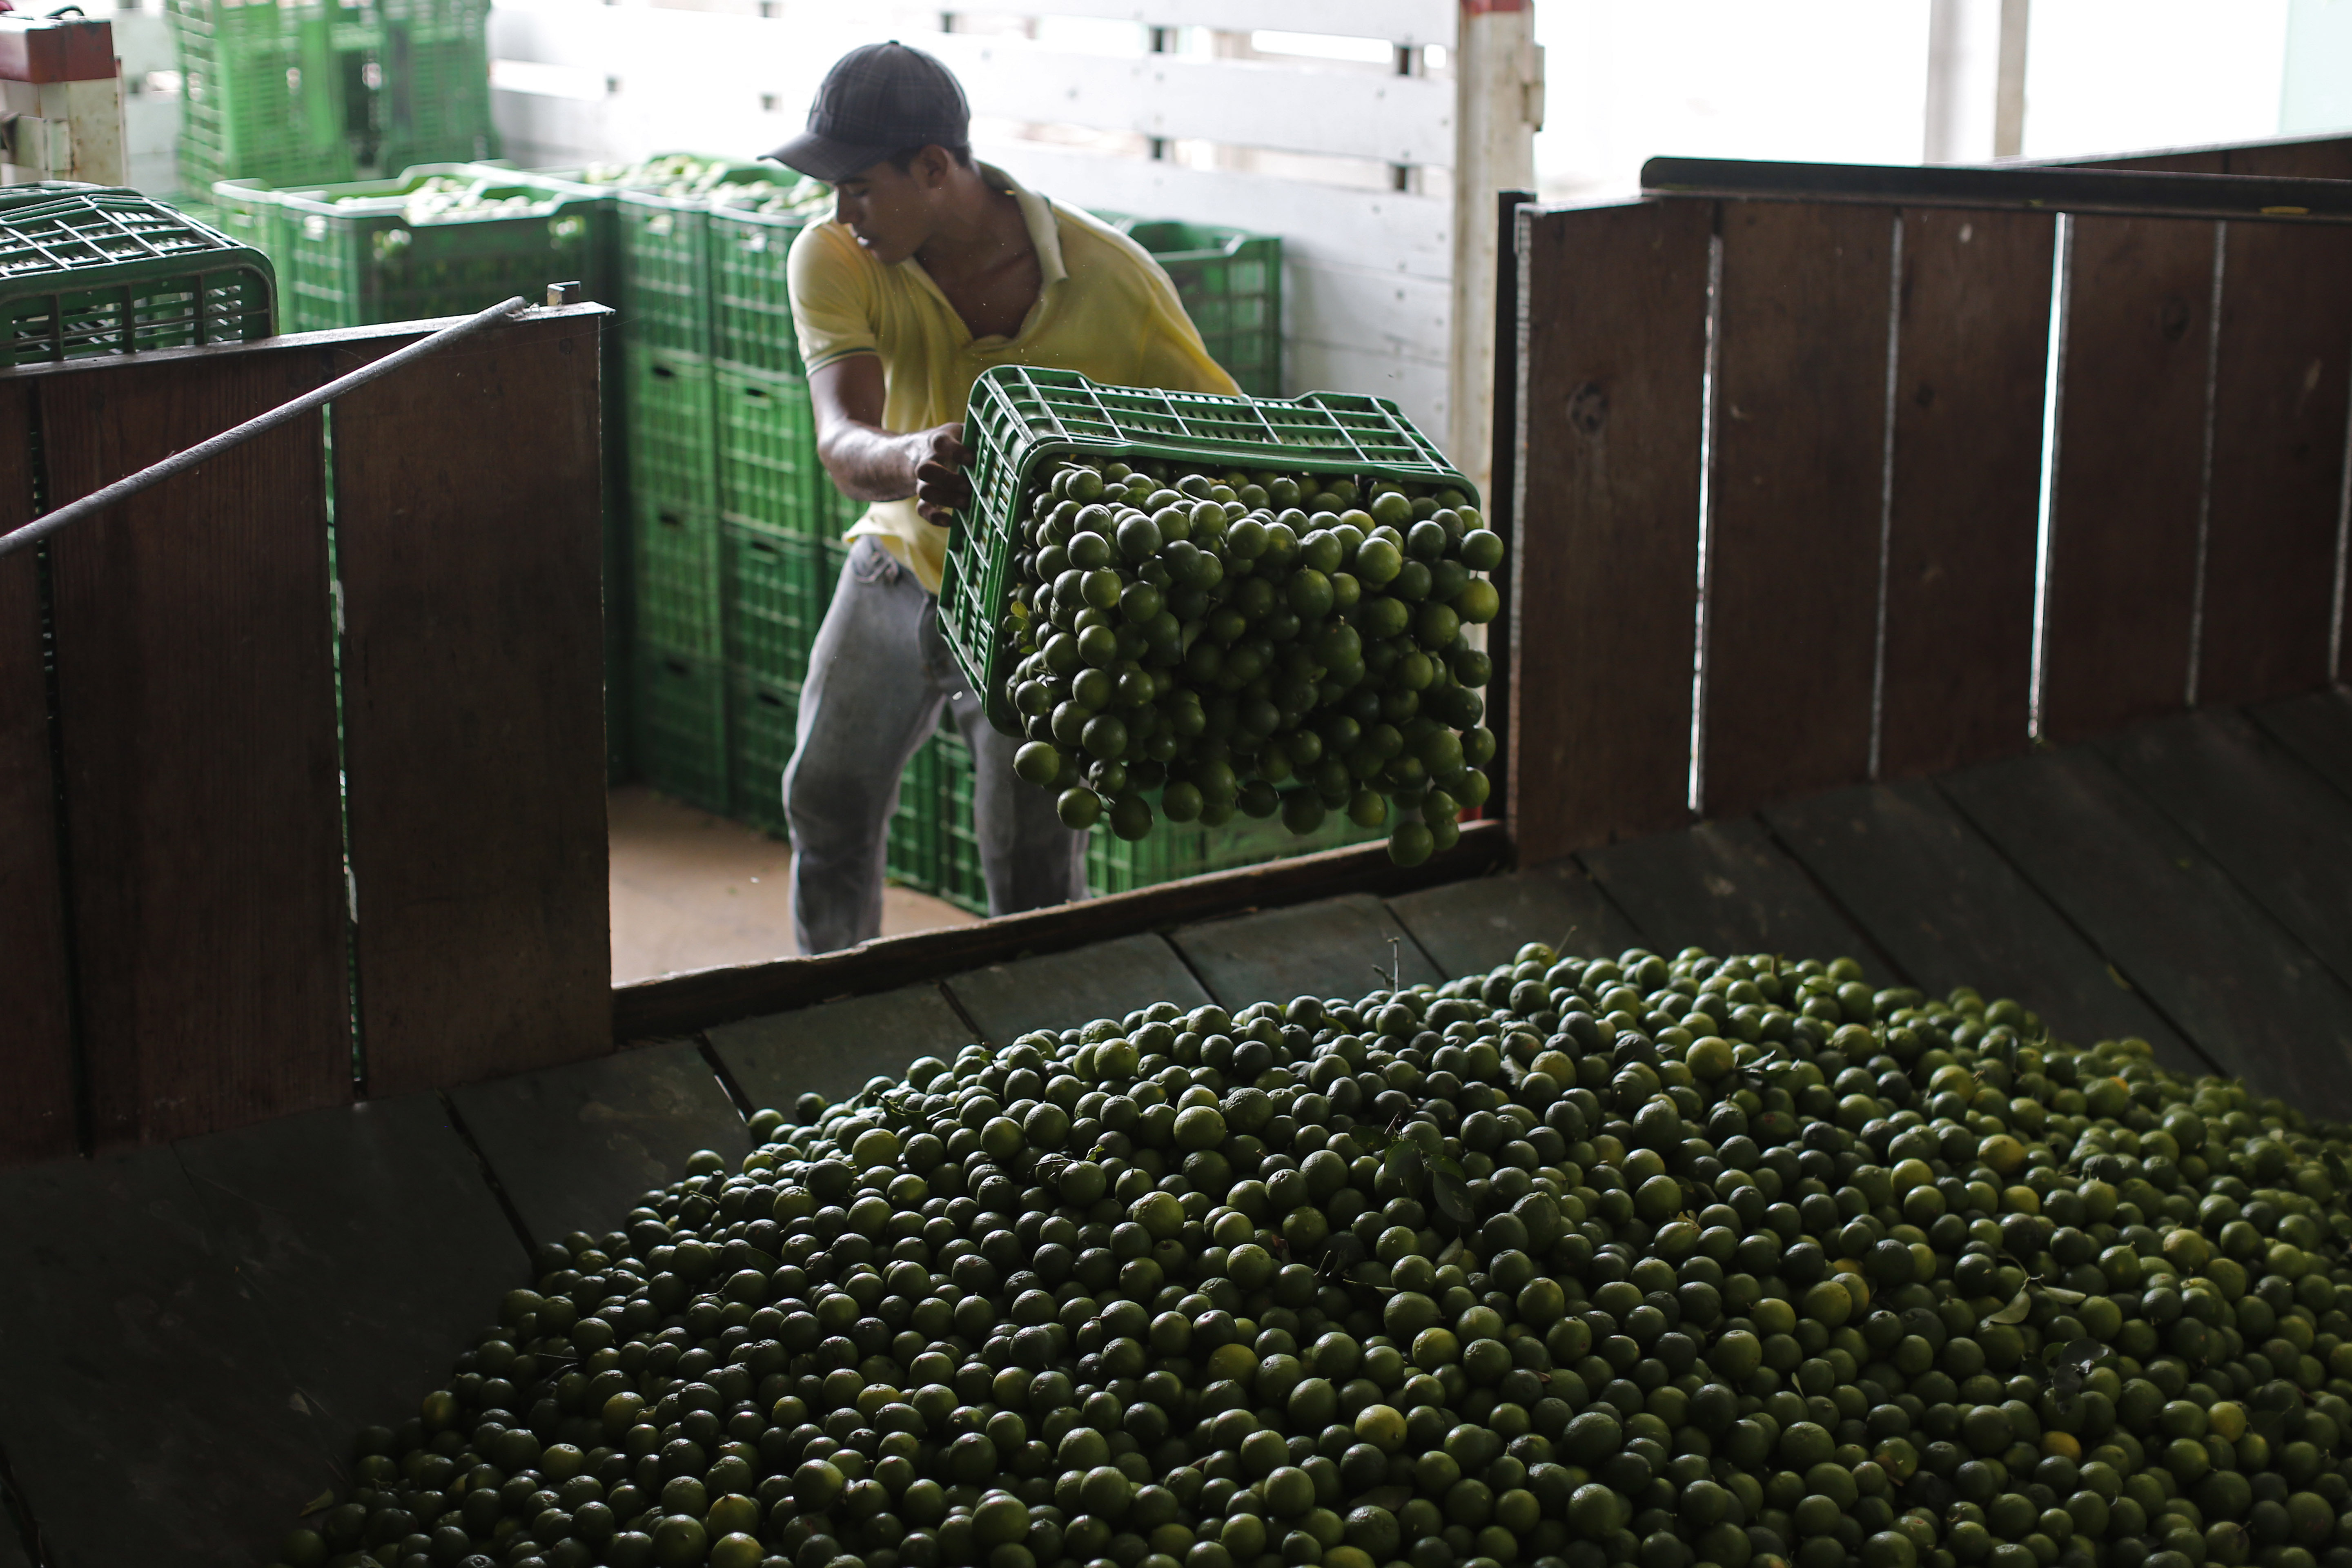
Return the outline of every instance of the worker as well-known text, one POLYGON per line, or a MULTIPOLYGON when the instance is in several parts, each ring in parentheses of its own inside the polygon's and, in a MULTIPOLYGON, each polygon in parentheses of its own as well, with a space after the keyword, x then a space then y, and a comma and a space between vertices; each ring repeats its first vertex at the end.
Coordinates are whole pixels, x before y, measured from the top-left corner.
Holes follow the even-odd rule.
POLYGON ((879 933, 887 835, 903 769, 949 708, 972 752, 974 824, 992 915, 1034 909, 1084 895, 1085 837, 1062 826, 1051 793, 1018 782, 1011 766, 1018 741, 993 729, 943 642, 938 597, 954 511, 969 501, 962 421, 973 381, 992 365, 1021 364, 1077 371, 1100 383, 1234 395, 1236 384, 1208 355, 1169 278, 1138 244, 1090 216, 1033 193, 970 153, 968 103, 955 77, 933 57, 894 41, 854 49, 829 70, 801 134, 768 156, 835 188, 835 221, 809 225, 791 247, 790 300, 812 397, 820 461, 836 486, 866 507, 814 647, 782 791, 794 848, 793 913, 799 952, 835 951, 879 933))

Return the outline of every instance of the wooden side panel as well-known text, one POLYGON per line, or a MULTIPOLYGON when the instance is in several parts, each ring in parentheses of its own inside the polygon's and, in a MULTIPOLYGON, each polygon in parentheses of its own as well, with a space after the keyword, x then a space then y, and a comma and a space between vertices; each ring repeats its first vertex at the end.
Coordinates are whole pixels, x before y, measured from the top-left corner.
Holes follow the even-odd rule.
POLYGON ((1262 1000, 1284 1004, 1301 994, 1355 997, 1391 984, 1383 976, 1394 976, 1403 985, 1440 982, 1446 978, 1382 901, 1360 894, 1284 910, 1265 910, 1183 928, 1169 938, 1220 1004, 1234 1010, 1262 1000))
POLYGON ((1023 958, 952 976, 945 984, 950 996, 986 1042, 1002 1049, 1028 1030, 1076 1027, 1100 1017, 1116 1018, 1163 1000, 1188 1011, 1213 999, 1165 939, 1156 934, 1141 933, 1068 952, 1023 958))
POLYGON ((1609 847, 1581 857, 1584 865, 1615 905, 1637 925, 1650 948, 1667 953, 1693 944, 1719 955, 1771 952, 1794 959, 1854 955, 1874 976, 1886 973, 1877 955, 1831 901, 1754 818, 1733 818, 1609 847))
POLYGON ((2251 717, 2271 736, 2344 795, 2352 797, 2352 695, 2338 688, 2273 703, 2254 711, 2251 717))
POLYGON ((1910 777, 2022 751, 2028 742, 2035 559, 2055 219, 2033 215, 1916 209, 1905 212, 1880 729, 1879 777, 1910 777))
MULTIPOLYGON (((95 1142, 105 1147, 183 1135, 349 1100, 352 1089, 320 421, 297 420, 75 528, 51 542, 74 929, 95 1142)), ((325 378, 325 356, 302 351, 111 366, 40 382, 47 452, 57 498, 71 500, 305 392, 325 378)))
MULTIPOLYGON (((2084 216, 2073 221, 2055 482, 2052 500, 2043 652, 2042 732, 2060 742, 2104 732, 2185 705, 2207 397, 2215 228, 2207 221, 2084 216)), ((2181 172, 2220 173, 2220 154, 2167 160, 2163 166, 2181 172)))
MULTIPOLYGON (((59 874, 58 826, 38 597, 38 556, 32 551, 0 560, 0 994, 8 997, 6 1026, 0 1028, 0 1165, 72 1153, 78 1138, 64 916, 59 874)), ((30 521, 29 390, 19 384, 0 386, 0 532, 30 521)))
POLYGON ((696 1044, 669 1043, 627 1049, 593 1060, 458 1088, 447 1097, 534 1245, 545 1245, 577 1228, 600 1237, 616 1226, 644 1191, 677 1180, 694 1152, 713 1149, 732 1171, 750 1144, 743 1119, 696 1044))
POLYGON ((348 627, 345 709, 363 1050, 369 1092, 379 1096, 489 1078, 601 1054, 610 1048, 610 976, 603 716, 597 317, 571 315, 517 323, 438 353, 338 403, 334 417, 338 553, 348 627))
POLYGON ((853 998, 792 1012, 724 1025, 707 1031, 710 1046, 751 1107, 791 1112, 800 1093, 814 1090, 832 1101, 854 1096, 876 1075, 899 1076, 915 1059, 929 1054, 950 1062, 973 1034, 936 984, 918 984, 877 995, 853 998))
POLYGON ((1533 941, 1551 944, 1560 952, 1591 956, 1613 955, 1639 942, 1639 933, 1572 861, 1563 860, 1507 875, 1465 879, 1388 900, 1389 910, 1443 973, 1456 977, 1508 963, 1521 946, 1533 941))
MULTIPOLYGON (((2340 227, 2240 223, 2228 228, 2214 395, 2213 453, 2198 697, 2200 703, 2243 703, 2315 689, 2327 682, 2336 561, 2346 458, 2347 384, 2352 381, 2352 234, 2340 227)), ((2336 142, 2231 152, 2230 173, 2352 178, 2352 144, 2336 142)))
POLYGON ((1528 458, 1515 533, 1507 818, 1519 854, 1532 864, 1618 836, 1677 826, 1687 819, 1687 785, 1711 207, 1700 203, 1661 203, 1538 215, 1531 219, 1523 407, 1528 458))
POLYGON ((1867 775, 1874 684, 1894 213, 1889 208, 1751 202, 1727 207, 1724 219, 1704 726, 1700 742, 1703 809, 1708 816, 1738 813, 1761 801, 1860 780, 1867 775))

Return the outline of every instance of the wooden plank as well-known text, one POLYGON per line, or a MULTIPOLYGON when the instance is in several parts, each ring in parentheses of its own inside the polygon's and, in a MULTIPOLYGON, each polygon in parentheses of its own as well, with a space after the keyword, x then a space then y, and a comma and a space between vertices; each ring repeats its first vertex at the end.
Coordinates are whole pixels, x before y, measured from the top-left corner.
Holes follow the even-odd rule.
POLYGON ((1297 995, 1357 997, 1389 985, 1391 973, 1406 986, 1447 978, 1385 904, 1366 895, 1355 895, 1284 910, 1261 911, 1179 929, 1170 938, 1221 1005, 1234 1009, 1264 999, 1284 1005, 1297 995))
POLYGON ((1889 509, 1877 777, 1903 779, 2023 751, 2028 742, 2036 541, 2055 221, 2045 216, 1917 209, 1904 212, 1892 489, 1889 509))
POLYGON ((1561 860, 1519 872, 1465 880, 1389 900, 1388 909, 1444 975, 1451 977, 1486 971, 1509 962, 1519 947, 1533 941, 1550 944, 1561 952, 1591 956, 1613 955, 1638 942, 1640 934, 1572 861, 1561 860))
MULTIPOLYGON (((393 1425, 415 1412, 420 1398, 446 1382, 454 1358, 470 1345, 470 1331, 494 1320, 498 1293, 529 1279, 527 1253, 437 1096, 423 1094, 314 1111, 183 1142, 175 1149, 208 1214, 209 1227, 266 1318, 272 1343, 303 1396, 318 1412, 331 1451, 340 1456, 362 1425, 393 1425)), ((315 1492, 286 1500, 289 1510, 315 1492)))
MULTIPOLYGON (((2342 282, 2352 271, 2352 231, 2234 222, 2227 230, 2213 418, 2213 447, 2197 699, 2201 703, 2242 703, 2315 689, 2327 682, 2346 455, 2347 390, 2352 390, 2352 294, 2342 282)), ((2340 142, 2231 153, 2231 174, 2316 174, 2334 180, 2352 179, 2352 146, 2340 142)))
POLYGON ((0 1173, 0 1251, 9 1258, 9 1289, 0 1292, 0 1444, 40 1524, 50 1568, 103 1568, 147 1563, 244 1568, 290 1526, 292 1511, 330 1483, 329 1454, 253 1297, 207 1232, 204 1206, 172 1149, 152 1148, 0 1173))
MULTIPOLYGON (((95 1142, 101 1147, 177 1137, 351 1099, 345 917, 320 419, 300 417, 51 541, 73 930, 95 1142)), ((302 351, 114 364, 39 381, 46 451, 57 499, 74 499, 310 389, 327 378, 329 356, 302 351)))
POLYGON ((1072 951, 998 963, 950 977, 943 987, 986 1042, 1001 1048, 1029 1030, 1073 1028, 1098 1018, 1120 1019, 1129 1012, 1165 1000, 1188 1010, 1213 999, 1165 940, 1154 934, 1138 934, 1072 951))
POLYGON ((2263 731, 2345 795, 2352 797, 2352 695, 2339 688, 2268 704, 2251 710, 2251 715, 2263 731))
POLYGON ((1711 209, 1703 204, 1659 203, 1531 214, 1528 220, 1520 322, 1525 338, 1520 426, 1525 460, 1515 519, 1507 802, 1512 836, 1523 858, 1537 864, 1609 838, 1678 826, 1686 820, 1711 209))
POLYGON ((1928 784, 1909 784, 1836 792, 1773 808, 1765 815, 1780 839, 1885 952, 1905 981, 1940 996, 1966 984, 1987 997, 2012 996, 2042 1015, 2062 1037, 2080 1041, 2137 1037, 2150 1040, 2160 1060, 2187 1071, 2210 1068, 2031 884, 1928 784))
POLYGON ((898 1075, 916 1058, 929 1054, 950 1060, 973 1034, 936 984, 914 984, 895 991, 719 1026, 709 1031, 709 1042, 751 1105, 790 1112, 799 1094, 814 1089, 832 1100, 852 1096, 877 1074, 898 1075))
POLYGON ((400 1094, 574 1060, 611 1049, 601 589, 598 315, 575 313, 520 321, 436 355, 338 403, 335 415, 336 533, 347 630, 345 719, 362 1051, 371 1094, 400 1094))
MULTIPOLYGON (((8 997, 9 1025, 0 1035, 0 1165, 55 1158, 73 1152, 79 1137, 65 919, 58 858, 59 842, 40 609, 37 552, 25 551, 0 562, 0 994, 8 997)), ((0 383, 0 531, 21 525, 33 515, 29 394, 23 385, 0 383)))
POLYGON ((1769 952, 1824 961, 1849 954, 1870 965, 1874 956, 1834 907, 1753 818, 1732 818, 1589 852, 1579 858, 1601 887, 1643 933, 1647 946, 1668 955, 1692 944, 1719 955, 1769 952))
MULTIPOLYGON (((2079 217, 2071 228, 2056 463, 2051 503, 2044 616, 2042 733, 2063 743, 2185 706, 2202 472, 2214 253, 2213 225, 2192 220, 2079 217)), ((2182 172, 2220 173, 2218 156, 2189 164, 2182 172)))
POLYGON ((458 1088, 449 1093, 464 1130, 479 1151, 534 1244, 545 1244, 576 1229, 598 1236, 614 1227, 645 1190, 678 1179, 690 1154, 706 1148, 719 1152, 731 1172, 750 1144, 742 1118, 694 1043, 638 1047, 600 1058, 458 1088))
POLYGON ((2352 922, 2347 921, 2347 888, 2352 888, 2352 803, 2272 742, 2239 713, 2209 710, 2128 731, 2103 747, 2110 761, 2258 903, 2347 981, 2352 981, 2352 922))
POLYGON ((705 1029, 735 1019, 775 1014, 846 995, 877 993, 1039 953, 1060 952, 1244 909, 1276 907, 1357 891, 1388 896, 1483 873, 1509 860, 1512 847, 1504 823, 1484 822, 1465 825, 1458 845, 1412 868, 1393 865, 1383 843, 1342 848, 961 926, 869 942, 838 952, 688 973, 614 988, 614 1034, 623 1040, 705 1029))
POLYGON ((2342 1115, 2352 1104, 2352 993, 2094 752, 2078 748, 1962 771, 1939 782, 1944 791, 2055 906, 2221 1071, 2313 1114, 2342 1115))
POLYGON ((1705 815, 1736 815, 1763 801, 1861 780, 1868 776, 1884 479, 1893 213, 1888 209, 1820 204, 1748 203, 1725 207, 1717 341, 1716 437, 1700 779, 1705 815))

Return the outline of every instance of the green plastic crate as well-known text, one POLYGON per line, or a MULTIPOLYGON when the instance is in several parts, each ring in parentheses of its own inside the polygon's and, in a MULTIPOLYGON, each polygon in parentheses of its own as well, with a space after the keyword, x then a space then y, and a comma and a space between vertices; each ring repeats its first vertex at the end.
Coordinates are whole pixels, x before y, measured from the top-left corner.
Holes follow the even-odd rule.
MULTIPOLYGON (((512 295, 536 300, 551 281, 579 280, 588 299, 610 297, 604 266, 610 205, 592 195, 575 195, 508 179, 465 163, 412 167, 396 179, 272 190, 291 329, 308 331, 471 314, 512 295), (467 181, 479 200, 529 204, 529 210, 503 212, 457 207, 440 216, 428 181, 467 181)), ((216 200, 248 199, 249 184, 215 188, 216 200)))
POLYGON ((912 889, 932 894, 938 889, 936 834, 938 805, 939 756, 935 736, 926 740, 902 773, 898 802, 888 826, 886 847, 886 873, 888 879, 912 889))
POLYGON ((608 784, 620 784, 634 776, 631 656, 634 644, 631 523, 625 499, 608 489, 601 519, 604 604, 604 702, 608 784))
POLYGON ((984 371, 974 384, 964 425, 973 499, 950 537, 940 601, 942 633, 970 686, 987 704, 991 721, 1007 734, 1020 732, 1003 687, 1014 658, 1002 630, 1031 471, 1044 461, 1068 455, 1099 459, 1154 458, 1210 466, 1268 468, 1452 486, 1475 500, 1476 492, 1391 400, 1357 395, 1313 394, 1286 402, 1108 386, 1073 372, 1001 364, 984 371))
POLYGON ((1360 829, 1342 813, 1332 813, 1314 834, 1295 837, 1276 818, 1261 821, 1240 816, 1217 827, 1161 822, 1142 840, 1126 842, 1101 825, 1090 835, 1087 851, 1087 887, 1094 897, 1124 892, 1210 872, 1235 868, 1353 844, 1385 841, 1387 828, 1360 829))
POLYGON ((719 509, 729 521, 777 532, 814 538, 823 530, 815 507, 815 487, 821 482, 808 389, 797 376, 761 374, 719 367, 713 373, 714 397, 719 426, 719 509))
POLYGON ((803 374, 791 308, 786 266, 791 247, 809 222, 823 220, 824 214, 793 216, 761 214, 721 208, 713 210, 710 220, 711 294, 714 318, 714 356, 721 364, 768 375, 803 374))
POLYGON ((630 342, 710 358, 715 353, 715 287, 712 233, 716 214, 731 211, 755 222, 761 216, 728 205, 743 187, 789 189, 801 184, 803 177, 776 163, 668 153, 633 165, 605 165, 543 171, 527 177, 564 188, 609 195, 614 202, 621 334, 630 342))
POLYGON ((381 37, 375 51, 383 86, 376 91, 373 129, 379 139, 376 163, 385 169, 497 157, 499 142, 491 116, 486 28, 488 7, 481 0, 402 0, 381 7, 381 37))
POLYGON ((353 171, 341 75, 333 37, 345 8, 316 5, 232 5, 221 0, 169 0, 165 13, 183 75, 179 167, 184 189, 204 192, 219 179, 247 177, 272 183, 348 180, 353 171))
POLYGON ((275 279, 268 256, 137 192, 107 187, 47 185, 0 203, 0 364, 30 364, 268 337, 274 328, 275 279))
POLYGON ((713 378, 707 360, 684 353, 630 345, 624 350, 628 482, 633 496, 716 514, 719 498, 713 378))
POLYGON ((780 837, 790 837, 782 802, 782 776, 794 748, 799 691, 797 684, 764 681, 740 670, 730 672, 729 686, 730 816, 780 837))
POLYGON ((1212 357, 1232 375, 1244 393, 1255 397, 1276 397, 1281 393, 1281 300, 1282 250, 1280 238, 1213 226, 1102 215, 1143 247, 1168 273, 1212 357))
POLYGON ((971 912, 986 916, 989 907, 973 815, 973 764, 970 747, 950 720, 928 744, 937 752, 933 786, 935 817, 933 831, 935 895, 971 912))
POLYGON ((730 807, 726 673, 716 659, 699 660, 675 651, 640 646, 635 658, 636 684, 633 698, 635 760, 640 776, 656 788, 690 805, 724 815, 730 807))
POLYGON ((722 523, 722 615, 727 660, 736 671, 766 682, 797 685, 805 678, 811 647, 829 595, 823 578, 824 552, 820 541, 779 535, 729 521, 722 523))
POLYGON ((707 510, 669 505, 641 496, 636 499, 632 543, 632 608, 638 644, 716 662, 724 656, 720 606, 721 541, 718 518, 707 510))

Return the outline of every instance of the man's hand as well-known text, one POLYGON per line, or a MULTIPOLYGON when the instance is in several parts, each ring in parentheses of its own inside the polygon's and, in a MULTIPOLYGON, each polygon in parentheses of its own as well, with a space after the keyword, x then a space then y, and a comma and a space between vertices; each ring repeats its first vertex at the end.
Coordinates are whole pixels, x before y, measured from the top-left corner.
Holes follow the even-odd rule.
POLYGON ((960 424, 944 425, 909 437, 918 510, 925 521, 939 526, 951 526, 954 513, 971 501, 971 487, 961 469, 970 457, 962 443, 962 427, 960 424))

